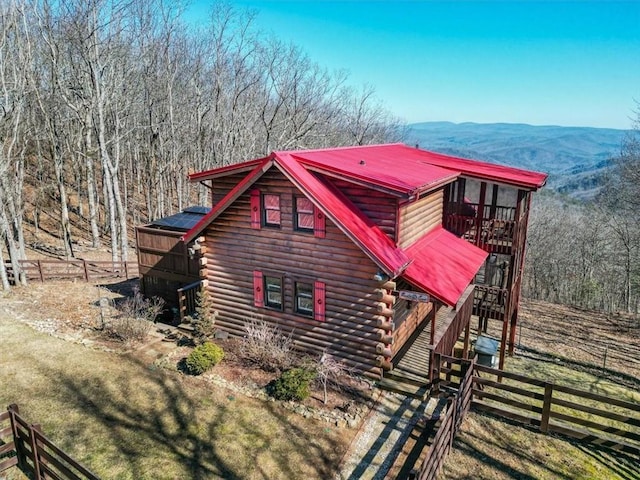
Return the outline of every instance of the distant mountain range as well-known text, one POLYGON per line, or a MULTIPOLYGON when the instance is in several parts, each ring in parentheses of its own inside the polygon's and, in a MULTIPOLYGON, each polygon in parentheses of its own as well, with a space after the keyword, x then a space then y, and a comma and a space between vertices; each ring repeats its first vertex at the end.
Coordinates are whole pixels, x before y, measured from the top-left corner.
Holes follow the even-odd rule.
POLYGON ((432 151, 549 173, 547 188, 568 194, 576 198, 593 198, 601 184, 603 174, 610 165, 610 159, 618 155, 627 130, 583 127, 537 126, 522 124, 497 123, 492 124, 437 122, 422 122, 408 125, 405 143, 432 151))

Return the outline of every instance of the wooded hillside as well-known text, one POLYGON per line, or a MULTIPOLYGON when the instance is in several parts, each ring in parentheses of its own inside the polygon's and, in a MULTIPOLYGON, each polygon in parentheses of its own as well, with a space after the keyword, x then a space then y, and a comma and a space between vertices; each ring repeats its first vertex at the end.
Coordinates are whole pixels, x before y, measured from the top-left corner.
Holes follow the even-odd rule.
POLYGON ((25 257, 24 221, 37 228, 44 215, 57 217, 55 232, 62 239, 66 256, 73 256, 74 235, 70 219, 73 215, 89 235, 94 246, 107 239, 114 260, 127 260, 131 226, 153 218, 164 216, 193 203, 206 203, 206 192, 188 184, 186 174, 261 156, 275 150, 361 144, 393 140, 399 129, 397 121, 379 104, 370 88, 355 89, 348 84, 345 72, 330 72, 315 63, 294 45, 285 44, 252 28, 252 14, 215 3, 208 20, 198 27, 185 23, 180 6, 158 0, 6 0, 0 6, 0 234, 7 246, 3 252, 13 261, 25 257))

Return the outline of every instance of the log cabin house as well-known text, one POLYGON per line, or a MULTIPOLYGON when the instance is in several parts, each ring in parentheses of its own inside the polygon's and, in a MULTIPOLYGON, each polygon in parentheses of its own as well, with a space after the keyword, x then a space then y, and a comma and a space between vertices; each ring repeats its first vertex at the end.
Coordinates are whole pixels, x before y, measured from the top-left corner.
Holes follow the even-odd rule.
POLYGON ((531 194, 545 184, 545 174, 442 155, 398 144, 299 151, 280 151, 263 158, 190 175, 190 181, 203 183, 211 192, 212 209, 180 238, 185 246, 196 242, 200 248, 200 276, 217 313, 216 328, 243 337, 247 320, 258 318, 277 326, 284 332, 291 332, 296 347, 318 355, 325 352, 372 377, 380 379, 418 334, 426 331, 430 360, 435 353, 451 354, 457 341, 464 335, 464 355, 468 354, 471 313, 479 316, 481 329, 490 318, 503 321, 501 360, 508 342, 513 346, 523 264, 526 232, 531 194))

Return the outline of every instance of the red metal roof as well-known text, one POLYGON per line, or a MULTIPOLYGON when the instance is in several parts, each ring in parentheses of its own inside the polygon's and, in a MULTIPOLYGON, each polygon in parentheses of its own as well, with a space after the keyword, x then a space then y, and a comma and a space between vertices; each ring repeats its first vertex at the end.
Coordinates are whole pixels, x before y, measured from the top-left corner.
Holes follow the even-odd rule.
POLYGON ((273 153, 270 157, 190 175, 190 180, 199 181, 218 177, 234 172, 248 171, 247 176, 196 225, 182 239, 188 243, 254 183, 268 169, 275 166, 381 268, 393 278, 400 275, 419 288, 445 303, 454 306, 486 258, 487 253, 439 227, 427 234, 405 250, 401 249, 342 193, 328 182, 324 182, 313 173, 342 178, 380 188, 403 195, 410 195, 437 187, 454 180, 461 174, 535 190, 546 182, 546 174, 457 158, 417 149, 400 144, 382 145, 273 153))
POLYGON ((240 182, 219 202, 195 225, 181 237, 181 240, 188 244, 191 241, 198 235, 221 213, 251 186, 266 171, 271 167, 272 162, 268 157, 258 162, 250 162, 255 166, 246 177, 240 182))
POLYGON ((362 181, 407 194, 430 189, 453 180, 461 174, 492 181, 505 183, 529 189, 540 189, 546 182, 547 174, 505 166, 450 156, 411 147, 399 143, 380 145, 346 147, 314 150, 292 151, 288 152, 312 169, 362 181))
POLYGON ((423 161, 423 151, 401 144, 384 145, 362 146, 300 151, 282 152, 291 154, 298 161, 310 169, 335 176, 344 177, 404 194, 409 195, 422 191, 432 189, 455 180, 460 172, 431 165, 423 161))
POLYGON ((189 174, 188 177, 191 182, 202 181, 227 175, 233 173, 244 171, 250 171, 256 166, 269 159, 270 157, 262 158, 216 168, 204 171, 189 174))
POLYGON ((460 172, 464 175, 495 182, 510 184, 519 187, 532 190, 537 190, 545 185, 548 175, 543 173, 501 165, 475 160, 460 158, 423 150, 424 155, 424 161, 436 166, 444 168, 450 168, 460 172))
POLYGON ((441 227, 437 227, 405 250, 412 261, 402 275, 407 281, 441 301, 451 306, 455 306, 462 293, 473 280, 475 275, 486 258, 488 253, 447 231, 441 227))
POLYGON ((329 218, 371 258, 380 267, 392 277, 397 276, 409 262, 409 258, 405 254, 384 232, 367 217, 342 193, 334 187, 319 180, 287 152, 274 153, 275 163, 290 181, 309 197, 316 206, 329 218))

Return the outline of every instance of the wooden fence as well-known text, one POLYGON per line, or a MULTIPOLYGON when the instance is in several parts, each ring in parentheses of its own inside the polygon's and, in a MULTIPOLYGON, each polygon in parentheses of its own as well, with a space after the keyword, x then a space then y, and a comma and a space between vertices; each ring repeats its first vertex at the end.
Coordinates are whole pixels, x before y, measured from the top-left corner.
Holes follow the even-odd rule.
POLYGON ((44 435, 39 425, 30 424, 20 415, 17 405, 10 405, 7 410, 0 415, 0 442, 4 442, 0 447, 0 473, 15 466, 35 480, 51 479, 56 480, 100 480, 99 477, 73 459, 58 447, 44 435))
MULTIPOLYGON (((449 363, 451 369, 453 364, 460 366, 456 374, 461 379, 457 384, 457 391, 455 395, 449 398, 444 413, 440 418, 440 424, 423 461, 420 468, 411 472, 409 480, 432 480, 436 478, 453 444, 454 439, 461 426, 464 416, 472 404, 472 398, 475 360, 464 360, 440 355, 436 355, 436 359, 439 363, 443 360, 449 363)), ((433 386, 436 391, 442 386, 451 386, 451 381, 443 380, 443 385, 438 380, 433 386)))
POLYGON ((555 432, 583 442, 594 444, 633 454, 640 454, 640 404, 595 393, 555 384, 504 371, 476 365, 475 370, 473 397, 473 405, 475 409, 487 412, 536 427, 543 433, 555 432))
POLYGON ((419 469, 411 472, 410 479, 428 480, 435 479, 442 466, 459 430, 464 416, 470 408, 536 427, 543 433, 556 433, 584 442, 640 456, 640 404, 599 394, 547 382, 477 364, 472 360, 467 360, 440 355, 434 355, 438 373, 433 389, 455 394, 449 400, 445 412, 440 418, 440 425, 419 469))
MULTIPOLYGON (((28 280, 34 280, 42 282, 49 280, 72 280, 76 279, 87 281, 98 280, 108 278, 130 278, 138 276, 138 266, 136 262, 107 261, 91 261, 78 259, 80 260, 19 260, 20 267, 28 280)), ((12 265, 9 261, 5 261, 5 265, 10 282, 15 284, 15 273, 12 265)))

